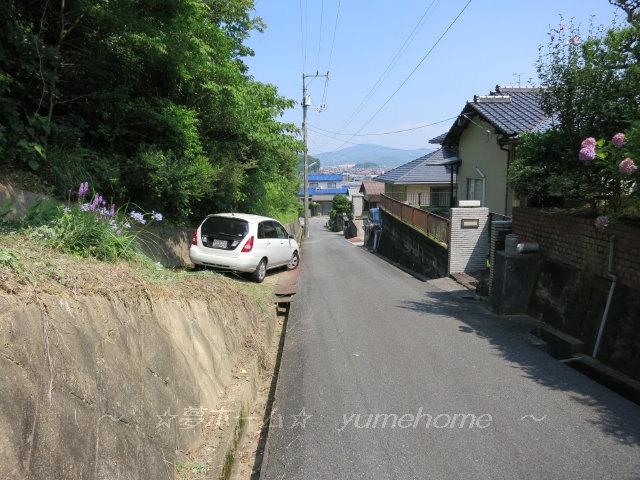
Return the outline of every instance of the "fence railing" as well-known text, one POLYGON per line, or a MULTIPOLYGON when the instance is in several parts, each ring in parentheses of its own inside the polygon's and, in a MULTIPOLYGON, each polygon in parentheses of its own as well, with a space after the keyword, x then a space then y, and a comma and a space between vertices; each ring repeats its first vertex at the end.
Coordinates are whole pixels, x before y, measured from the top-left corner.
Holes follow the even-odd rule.
POLYGON ((440 242, 446 245, 448 244, 449 232, 450 227, 449 220, 445 218, 425 210, 420 209, 391 198, 384 194, 381 195, 380 206, 383 210, 390 214, 420 230, 440 242))
POLYGON ((385 193, 386 196, 400 202, 413 206, 422 207, 422 206, 429 207, 450 207, 450 191, 436 190, 433 189, 429 192, 411 192, 385 193))

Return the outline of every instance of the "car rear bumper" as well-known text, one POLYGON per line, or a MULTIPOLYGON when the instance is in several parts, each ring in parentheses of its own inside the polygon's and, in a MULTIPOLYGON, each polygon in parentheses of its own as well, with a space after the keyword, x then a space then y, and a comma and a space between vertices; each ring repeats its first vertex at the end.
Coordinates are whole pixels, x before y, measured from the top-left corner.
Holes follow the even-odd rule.
POLYGON ((190 258, 193 264, 208 266, 215 268, 244 272, 253 272, 256 268, 259 261, 253 255, 240 253, 238 257, 232 257, 217 255, 213 252, 203 251, 204 247, 196 246, 191 246, 190 251, 190 258))

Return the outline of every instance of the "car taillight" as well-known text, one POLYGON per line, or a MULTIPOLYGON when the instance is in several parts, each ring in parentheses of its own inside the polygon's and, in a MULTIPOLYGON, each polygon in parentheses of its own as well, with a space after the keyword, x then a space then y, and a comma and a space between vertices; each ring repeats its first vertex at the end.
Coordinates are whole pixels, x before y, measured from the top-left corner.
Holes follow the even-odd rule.
POLYGON ((242 250, 242 252, 250 252, 252 249, 254 241, 254 237, 252 235, 247 241, 243 247, 242 250))
POLYGON ((197 245, 198 243, 198 232, 196 229, 193 233, 192 240, 191 244, 193 245, 197 245))

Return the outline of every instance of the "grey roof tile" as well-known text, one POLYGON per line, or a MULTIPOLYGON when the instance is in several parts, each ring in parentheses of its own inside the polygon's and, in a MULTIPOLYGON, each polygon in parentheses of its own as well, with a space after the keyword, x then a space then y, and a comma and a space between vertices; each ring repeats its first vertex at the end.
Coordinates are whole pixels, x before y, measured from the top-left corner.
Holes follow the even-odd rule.
POLYGON ((522 132, 535 131, 549 119, 542 108, 540 90, 528 88, 499 88, 496 93, 488 96, 476 97, 473 102, 468 102, 468 106, 475 110, 498 129, 508 135, 516 135, 522 132), (503 98, 508 95, 510 101, 493 101, 491 97, 503 98))
POLYGON ((451 159, 455 154, 452 150, 441 148, 424 156, 388 171, 374 179, 378 181, 395 184, 446 183, 450 182, 450 174, 443 163, 451 159))

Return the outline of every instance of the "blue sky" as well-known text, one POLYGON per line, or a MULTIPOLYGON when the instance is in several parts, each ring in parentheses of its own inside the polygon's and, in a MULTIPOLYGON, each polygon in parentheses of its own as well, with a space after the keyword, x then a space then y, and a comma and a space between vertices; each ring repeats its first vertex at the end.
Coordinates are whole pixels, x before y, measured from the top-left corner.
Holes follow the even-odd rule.
MULTIPOLYGON (((595 24, 611 25, 617 10, 604 0, 472 0, 471 4, 405 85, 361 133, 393 131, 439 121, 458 114, 466 101, 476 94, 486 94, 497 85, 515 85, 518 81, 514 73, 519 73, 523 84, 534 77, 539 45, 547 42, 549 27, 557 27, 563 14, 566 24, 572 17, 586 29, 592 18, 595 24)), ((342 0, 330 69, 331 75, 327 91, 326 110, 320 113, 316 110, 323 94, 324 83, 317 79, 310 86, 313 106, 309 111, 309 124, 328 131, 350 133, 358 131, 396 89, 469 0, 342 0), (358 116, 348 125, 343 125, 382 73, 429 6, 430 14, 405 52, 358 116)), ((300 125, 302 115, 300 106, 303 63, 300 7, 302 3, 307 73, 327 71, 338 0, 256 0, 256 14, 264 19, 268 29, 263 33, 255 33, 248 42, 256 57, 246 59, 252 75, 258 80, 275 84, 281 94, 297 101, 297 107, 286 112, 283 119, 300 125)), ((451 122, 447 122, 411 132, 381 136, 358 136, 349 141, 357 143, 372 143, 399 148, 420 148, 428 145, 427 140, 447 130, 451 122)), ((327 137, 312 128, 309 145, 310 153, 329 151, 351 145, 327 137)), ((326 134, 347 141, 349 136, 326 134)))

